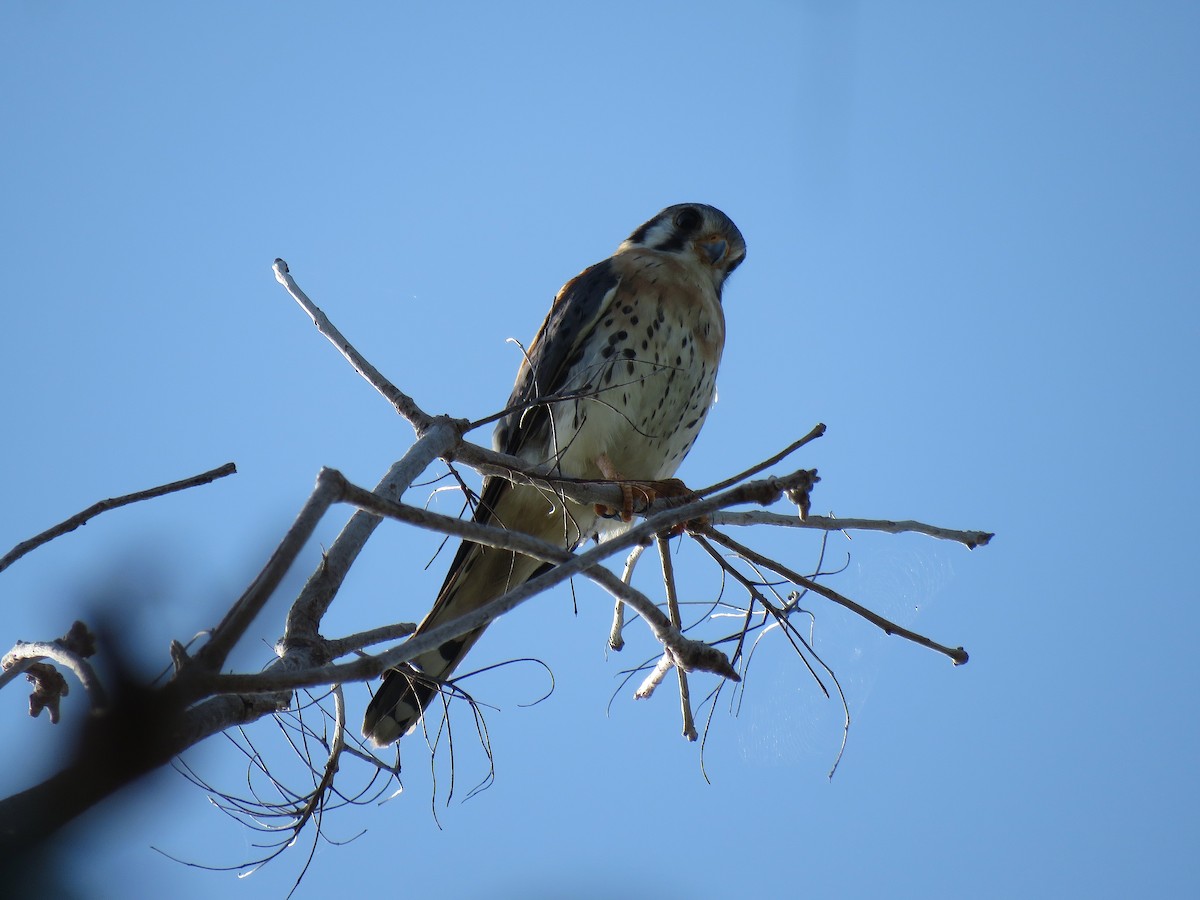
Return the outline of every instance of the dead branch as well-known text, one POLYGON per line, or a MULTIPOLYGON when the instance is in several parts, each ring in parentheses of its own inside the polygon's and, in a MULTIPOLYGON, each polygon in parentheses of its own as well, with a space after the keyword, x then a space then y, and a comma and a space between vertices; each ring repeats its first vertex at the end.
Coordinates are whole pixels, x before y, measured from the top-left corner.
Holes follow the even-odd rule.
POLYGON ((231 462, 210 471, 178 481, 100 501, 77 514, 41 533, 18 544, 0 559, 0 573, 18 559, 48 542, 78 528, 102 513, 123 506, 209 483, 217 479, 236 473, 236 466, 231 462))
POLYGON ((330 659, 336 659, 371 645, 396 640, 408 636, 417 628, 416 623, 408 622, 384 626, 357 633, 338 639, 330 639, 326 641, 325 648, 329 655, 330 659))
POLYGON ((745 526, 766 525, 812 529, 826 531, 875 531, 894 534, 910 532, 959 543, 971 549, 987 545, 995 534, 981 531, 962 531, 935 526, 911 520, 892 521, 887 520, 810 515, 803 519, 763 510, 754 510, 742 512, 721 511, 713 515, 711 524, 745 526))
POLYGON ((318 306, 301 290, 292 277, 285 261, 277 258, 274 262, 273 269, 276 279, 309 316, 322 335, 328 339, 359 374, 374 387, 395 408, 397 412, 413 425, 419 436, 433 426, 435 419, 416 406, 415 402, 387 379, 349 343, 318 306))
POLYGON ((924 636, 904 628, 814 580, 805 577, 776 561, 764 556, 737 542, 706 525, 700 532, 750 561, 778 573, 796 585, 812 591, 844 607, 877 626, 887 634, 899 636, 945 655, 957 665, 965 664, 970 659, 963 647, 950 648, 937 643, 924 636))
POLYGON ((696 492, 699 496, 706 496, 724 490, 749 478, 775 465, 799 449, 824 435, 827 427, 822 423, 818 423, 808 434, 788 446, 779 452, 756 464, 738 474, 696 492))
MULTIPOLYGON (((669 540, 661 534, 656 538, 664 579, 664 590, 671 622, 677 629, 681 629, 682 625, 676 588, 673 563, 671 557, 669 540)), ((681 710, 683 726, 682 733, 687 740, 696 741, 698 737, 695 727, 690 698, 690 691, 686 672, 683 667, 677 666, 681 710)))
MULTIPOLYGON (((614 605, 613 622, 610 629, 609 646, 613 651, 620 651, 624 645, 623 630, 625 605, 618 600, 614 605)), ((647 545, 637 545, 632 549, 627 558, 622 573, 621 580, 626 584, 630 584, 636 565, 647 545)))
MULTIPOLYGON (((351 483, 333 468, 321 469, 314 489, 264 567, 193 655, 173 643, 174 676, 162 687, 132 690, 125 684, 109 703, 85 655, 60 645, 18 644, 6 660, 14 674, 0 677, 0 688, 22 668, 48 658, 72 670, 88 691, 97 711, 75 761, 56 777, 0 803, 0 851, 50 832, 112 791, 208 737, 274 714, 297 715, 296 691, 333 685, 333 739, 319 741, 326 750, 324 761, 310 760, 315 788, 299 802, 283 803, 270 814, 284 817, 293 836, 322 814, 342 758, 355 757, 392 776, 398 771, 347 741, 344 684, 370 679, 489 622, 577 574, 595 583, 617 601, 609 643, 615 651, 623 645, 625 607, 642 619, 661 648, 657 665, 639 692, 647 696, 673 666, 678 672, 684 736, 696 739, 686 672, 709 671, 722 677, 710 698, 747 671, 746 636, 778 626, 828 694, 810 658, 837 683, 837 679, 788 618, 800 611, 794 596, 785 601, 762 573, 774 573, 798 587, 826 598, 886 631, 966 663, 968 654, 903 628, 815 580, 761 554, 717 530, 729 525, 813 528, 825 532, 856 529, 896 533, 910 531, 976 548, 993 536, 982 531, 958 531, 912 522, 807 515, 810 492, 818 480, 814 469, 757 477, 826 432, 823 424, 779 452, 693 495, 658 499, 635 510, 641 521, 584 552, 574 553, 521 533, 435 513, 402 500, 410 486, 439 459, 543 490, 549 499, 620 508, 622 490, 612 482, 557 478, 551 462, 538 467, 464 439, 472 429, 513 412, 509 409, 473 422, 428 414, 369 363, 296 284, 283 260, 275 260, 275 277, 352 366, 416 431, 416 441, 371 491, 351 483), (359 552, 384 518, 535 558, 553 567, 467 614, 415 637, 410 623, 386 625, 336 639, 323 638, 320 626, 359 552), (739 632, 710 641, 685 636, 667 536, 682 525, 719 563, 726 574, 748 594, 739 632), (247 634, 324 515, 340 503, 356 508, 288 610, 272 664, 259 673, 224 672, 230 652, 247 634), (652 540, 658 542, 663 571, 664 602, 658 603, 631 584, 635 563, 652 540), (738 572, 708 541, 730 549, 755 571, 752 577, 738 572), (621 578, 603 564, 619 553, 629 553, 621 578), (120 759, 119 765, 100 771, 96 747, 112 750, 103 760, 120 759), (794 504, 790 516, 766 509, 781 500, 794 504), (735 647, 729 657, 717 646, 726 641, 735 647)), ((197 484, 232 472, 232 464, 196 478, 98 504, 66 523, 18 546, 0 562, 0 567, 105 509, 197 484)), ((486 727, 477 716, 476 726, 486 745, 486 727)), ((464 696, 460 686, 450 684, 446 694, 464 696)), ((306 740, 315 733, 300 725, 306 740)), ((436 748, 441 729, 429 741, 436 748)))
POLYGON ((69 685, 55 667, 41 661, 47 658, 73 672, 90 699, 94 711, 101 711, 107 706, 107 697, 102 684, 87 659, 96 653, 96 638, 82 621, 76 621, 65 635, 50 642, 18 642, 0 661, 0 689, 23 673, 35 687, 30 697, 30 716, 37 717, 42 709, 47 709, 52 724, 58 724, 60 699, 69 694, 69 685))
MULTIPOLYGON (((19 642, 0 661, 0 667, 5 671, 0 678, 0 687, 18 674, 27 673, 43 660, 49 660, 71 671, 80 682, 91 701, 94 710, 102 710, 107 702, 105 691, 89 662, 82 656, 56 642, 19 642)), ((57 722, 57 702, 50 709, 52 721, 57 722)), ((68 692, 65 682, 61 687, 60 696, 65 696, 68 692)), ((51 705, 44 700, 39 700, 39 708, 51 705)), ((37 716, 37 711, 31 706, 31 715, 37 716)), ((48 674, 43 670, 38 677, 44 677, 48 674)), ((39 696, 45 693, 39 688, 39 696)), ((44 669, 53 669, 47 665, 44 669)))
MULTIPOLYGON (((383 517, 361 510, 352 516, 325 555, 321 564, 311 576, 288 613, 281 645, 283 649, 295 651, 298 645, 307 646, 312 653, 319 642, 319 624, 354 561, 383 517)), ((450 450, 462 437, 448 419, 442 419, 428 429, 399 461, 393 465, 377 485, 374 494, 382 499, 390 501, 398 500, 408 488, 433 461, 450 450)))

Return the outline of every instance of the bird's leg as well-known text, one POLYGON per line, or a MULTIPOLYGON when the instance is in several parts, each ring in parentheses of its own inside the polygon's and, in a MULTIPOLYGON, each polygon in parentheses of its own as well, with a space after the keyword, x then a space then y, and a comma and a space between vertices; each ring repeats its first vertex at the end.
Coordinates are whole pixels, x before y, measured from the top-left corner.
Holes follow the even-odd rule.
MULTIPOLYGON (((605 478, 615 483, 620 488, 622 495, 622 506, 619 512, 622 520, 627 523, 632 521, 633 516, 634 492, 635 488, 644 495, 647 505, 653 498, 653 492, 645 490, 639 483, 626 480, 605 453, 601 453, 596 460, 597 466, 605 478)), ((595 508, 598 515, 609 517, 614 511, 602 504, 596 504, 595 508)))
MULTIPOLYGON (((650 505, 656 498, 681 497, 690 500, 698 499, 697 495, 678 478, 671 478, 652 481, 642 481, 625 479, 606 454, 601 453, 596 459, 596 463, 604 477, 617 485, 622 491, 622 507, 619 512, 623 522, 632 522, 634 510, 634 497, 635 491, 641 501, 641 509, 650 505)), ((617 512, 602 504, 596 504, 595 508, 598 515, 610 517, 617 512)), ((669 536, 675 536, 682 533, 690 523, 682 523, 671 530, 669 536)), ((695 520, 700 523, 706 520, 695 520)))

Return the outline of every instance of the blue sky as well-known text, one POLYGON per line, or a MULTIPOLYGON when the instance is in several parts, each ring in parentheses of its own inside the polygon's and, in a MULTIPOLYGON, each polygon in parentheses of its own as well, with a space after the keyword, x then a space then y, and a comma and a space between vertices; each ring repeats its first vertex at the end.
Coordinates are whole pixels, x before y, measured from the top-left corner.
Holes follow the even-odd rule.
MULTIPOLYGON (((626 688, 605 715, 620 669, 653 651, 643 634, 622 658, 603 654, 610 603, 590 586, 545 597, 496 625, 472 657, 479 664, 536 655, 554 668, 557 692, 537 707, 545 676, 531 665, 473 678, 470 689, 503 709, 489 716, 498 774, 493 789, 430 814, 430 782, 420 746, 406 747, 405 793, 391 803, 330 817, 330 834, 357 842, 320 849, 299 897, 345 888, 452 896, 912 896, 950 890, 981 897, 1185 895, 1197 885, 1196 582, 1191 570, 1197 500, 1200 195, 1200 9, 1185 3, 612 3, 599 6, 231 4, 16 4, 0 9, 2 369, 5 391, 4 548, 98 500, 236 461, 240 474, 219 484, 108 514, 0 575, 4 643, 58 636, 87 608, 116 608, 156 671, 170 641, 209 627, 248 582, 327 464, 370 486, 409 445, 412 434, 325 343, 271 277, 277 255, 359 349, 428 410, 476 418, 501 408, 520 357, 506 338, 530 339, 558 287, 666 204, 695 199, 722 207, 744 231, 750 255, 725 292, 729 334, 717 405, 680 476, 703 485, 770 454, 824 420, 830 433, 797 460, 822 472, 814 509, 997 531, 993 545, 976 551, 912 536, 834 537, 829 554, 849 566, 830 585, 973 657, 961 669, 817 603, 816 642, 845 685, 854 720, 845 757, 829 783, 841 722, 780 641, 763 648, 737 718, 720 704, 706 750, 707 785, 668 694, 634 705, 626 688)), ((283 896, 299 869, 300 851, 243 880, 173 864, 150 847, 214 866, 239 863, 253 841, 175 774, 163 774, 129 803, 100 808, 70 842, 67 871, 83 896, 283 896)), ((420 615, 442 578, 432 539, 389 525, 373 538, 326 624, 329 635, 420 615)), ((5 795, 47 775, 84 706, 76 690, 57 729, 27 717, 17 684, 0 694, 5 795)), ((284 589, 234 659, 248 671, 263 665, 281 628, 284 589)), ((230 788, 244 775, 235 753, 215 739, 187 759, 230 788)), ((815 536, 767 534, 761 544, 804 570, 817 559, 815 536)), ((678 559, 690 597, 712 596, 712 568, 687 551, 678 559)), ((332 515, 287 586, 294 590, 339 529, 332 515)), ((464 751, 460 786, 482 777, 482 760, 464 751)), ((367 694, 349 694, 355 720, 367 694)))

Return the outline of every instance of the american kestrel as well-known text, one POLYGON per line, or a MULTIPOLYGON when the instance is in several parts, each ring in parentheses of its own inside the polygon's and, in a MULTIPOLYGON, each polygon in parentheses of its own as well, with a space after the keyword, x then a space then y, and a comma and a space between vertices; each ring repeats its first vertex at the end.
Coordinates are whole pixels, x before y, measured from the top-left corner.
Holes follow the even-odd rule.
MULTIPOLYGON (((571 479, 655 481, 671 478, 693 444, 715 396, 715 378, 725 339, 722 286, 746 255, 745 241, 735 224, 715 207, 691 203, 668 207, 635 230, 610 258, 590 267, 563 286, 521 364, 507 407, 521 407, 498 422, 493 435, 494 448, 571 479)), ((474 514, 475 521, 521 531, 570 550, 607 526, 596 508, 560 499, 541 489, 488 476, 474 514)), ((412 729, 438 690, 482 633, 482 628, 451 641, 386 674, 364 717, 363 734, 384 747, 412 729)), ((417 634, 470 612, 551 567, 530 557, 463 541, 439 593, 417 634)))

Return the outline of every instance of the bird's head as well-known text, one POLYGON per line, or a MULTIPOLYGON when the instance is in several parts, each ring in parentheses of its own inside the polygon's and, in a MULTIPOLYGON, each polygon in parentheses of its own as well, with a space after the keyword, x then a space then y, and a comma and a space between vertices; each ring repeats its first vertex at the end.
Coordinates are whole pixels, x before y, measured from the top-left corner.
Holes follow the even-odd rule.
POLYGON ((745 240, 737 227, 728 216, 714 207, 696 202, 669 206, 635 230, 619 247, 618 252, 636 249, 647 249, 680 256, 695 263, 711 277, 719 296, 724 281, 745 258, 746 250, 745 240))

